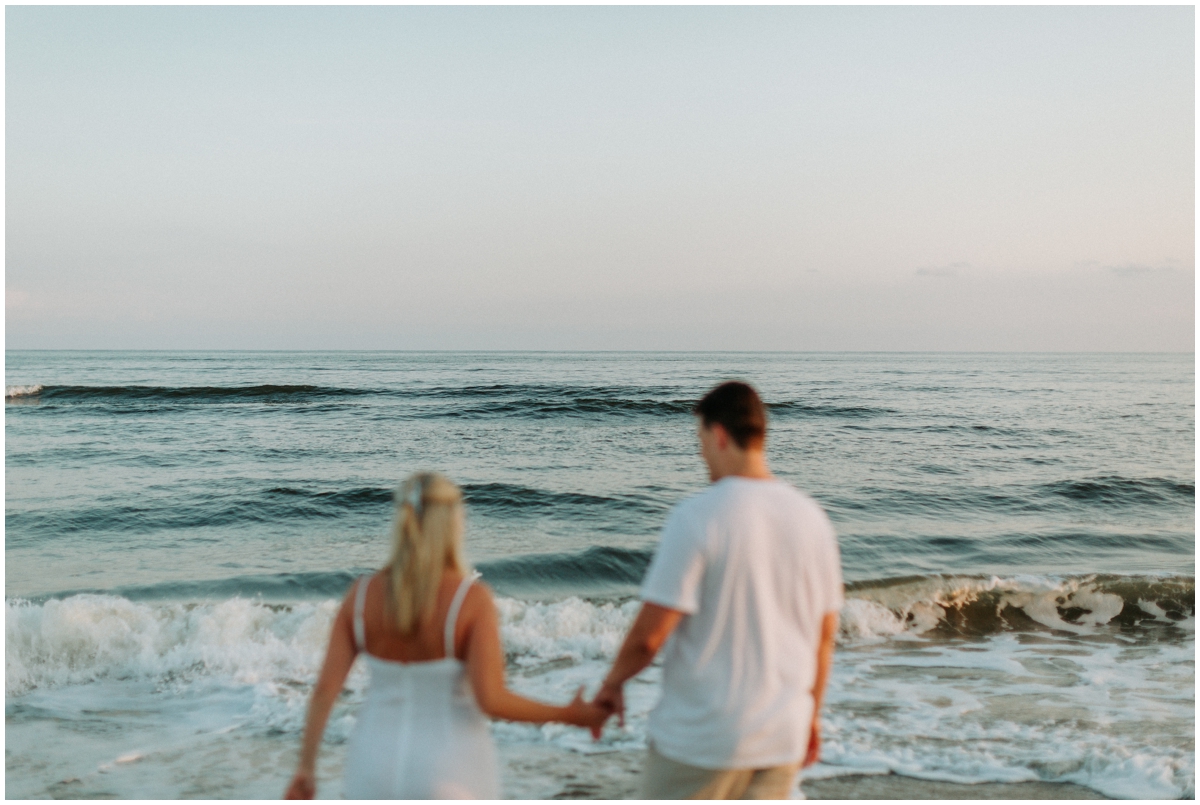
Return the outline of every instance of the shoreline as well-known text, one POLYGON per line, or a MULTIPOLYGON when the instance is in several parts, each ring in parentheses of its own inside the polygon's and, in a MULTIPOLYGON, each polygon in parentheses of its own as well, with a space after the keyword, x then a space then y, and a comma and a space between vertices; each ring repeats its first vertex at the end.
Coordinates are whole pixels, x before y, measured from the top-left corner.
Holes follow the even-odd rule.
MULTIPOLYGON (((615 800, 638 799, 638 779, 643 761, 643 752, 634 750, 622 750, 584 754, 547 746, 501 745, 499 751, 502 769, 503 796, 508 799, 550 799, 615 800)), ((860 799, 898 800, 941 799, 991 799, 1014 800, 1050 799, 1110 799, 1092 789, 1072 783, 1036 781, 1013 783, 992 782, 968 784, 924 780, 893 774, 854 774, 803 781, 801 788, 808 799, 819 800, 860 799)))

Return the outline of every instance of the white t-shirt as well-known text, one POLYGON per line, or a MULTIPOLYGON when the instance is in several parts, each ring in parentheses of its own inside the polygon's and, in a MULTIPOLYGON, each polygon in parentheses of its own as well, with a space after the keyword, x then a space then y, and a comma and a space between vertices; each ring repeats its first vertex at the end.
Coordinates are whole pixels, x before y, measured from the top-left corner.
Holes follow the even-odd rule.
POLYGON ((841 610, 843 595, 839 551, 831 522, 817 503, 784 481, 727 476, 674 508, 666 521, 658 548, 641 589, 642 600, 686 613, 663 650, 663 696, 650 715, 649 736, 657 753, 679 762, 711 769, 763 768, 799 762, 806 752, 812 717, 816 659, 824 614, 841 610))

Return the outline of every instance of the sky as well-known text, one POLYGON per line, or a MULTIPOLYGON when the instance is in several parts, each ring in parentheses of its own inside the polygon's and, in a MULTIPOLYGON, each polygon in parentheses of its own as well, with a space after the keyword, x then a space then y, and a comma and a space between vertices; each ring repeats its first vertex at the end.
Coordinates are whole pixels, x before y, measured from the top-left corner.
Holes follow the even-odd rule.
POLYGON ((6 340, 7 349, 366 349, 1184 351, 1195 350, 1195 24, 1193 7, 99 7, 9 6, 5 8, 6 340))

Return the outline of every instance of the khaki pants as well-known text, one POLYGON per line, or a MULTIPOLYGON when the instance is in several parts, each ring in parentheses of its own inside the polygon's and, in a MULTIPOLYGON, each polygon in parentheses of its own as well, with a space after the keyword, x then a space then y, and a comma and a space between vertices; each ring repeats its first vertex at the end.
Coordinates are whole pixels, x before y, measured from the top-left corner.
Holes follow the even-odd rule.
POLYGON ((681 799, 786 799, 790 798, 800 767, 799 763, 763 769, 706 769, 678 762, 662 756, 651 747, 647 751, 646 763, 642 774, 639 797, 643 799, 668 800, 681 799))

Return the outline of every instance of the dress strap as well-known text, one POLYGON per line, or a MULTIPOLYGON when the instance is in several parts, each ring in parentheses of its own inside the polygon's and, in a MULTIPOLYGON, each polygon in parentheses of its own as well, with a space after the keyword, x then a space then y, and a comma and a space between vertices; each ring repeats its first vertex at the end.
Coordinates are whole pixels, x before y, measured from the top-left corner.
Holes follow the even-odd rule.
POLYGON ((365 630, 363 616, 366 594, 370 579, 370 573, 359 578, 357 585, 353 614, 353 630, 356 650, 360 652, 366 652, 365 637, 365 630))
POLYGON ((465 576, 459 586, 452 600, 446 619, 444 640, 446 658, 454 658, 454 640, 456 624, 460 609, 467 593, 474 581, 482 575, 477 571, 473 571, 465 576))

